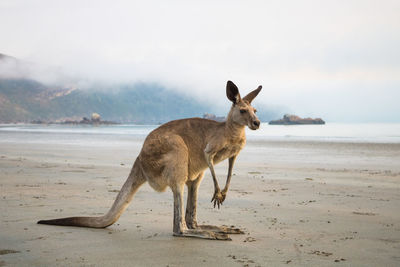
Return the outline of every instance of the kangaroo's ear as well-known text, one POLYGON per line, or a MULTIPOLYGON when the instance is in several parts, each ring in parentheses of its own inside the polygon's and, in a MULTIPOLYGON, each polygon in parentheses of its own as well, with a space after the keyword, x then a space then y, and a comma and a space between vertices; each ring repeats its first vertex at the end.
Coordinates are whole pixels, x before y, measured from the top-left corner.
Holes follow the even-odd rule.
POLYGON ((237 87, 233 82, 229 80, 227 83, 226 88, 226 90, 227 98, 235 104, 239 102, 241 98, 239 92, 238 88, 237 87))
POLYGON ((258 95, 262 88, 261 84, 259 87, 248 94, 243 98, 243 100, 249 102, 250 104, 257 95, 258 95))

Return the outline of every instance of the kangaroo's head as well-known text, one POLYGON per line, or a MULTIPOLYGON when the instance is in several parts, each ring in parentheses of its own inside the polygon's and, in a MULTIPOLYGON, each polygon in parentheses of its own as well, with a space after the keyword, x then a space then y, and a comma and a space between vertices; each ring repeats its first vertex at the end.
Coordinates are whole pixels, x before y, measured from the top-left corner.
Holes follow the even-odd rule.
POLYGON ((260 125, 260 121, 256 115, 256 109, 251 106, 251 103, 261 90, 263 86, 260 86, 255 90, 246 95, 245 97, 241 98, 239 91, 236 85, 233 82, 229 81, 227 82, 226 91, 227 97, 233 104, 229 114, 228 119, 235 123, 243 126, 247 125, 250 129, 254 130, 258 129, 260 125))

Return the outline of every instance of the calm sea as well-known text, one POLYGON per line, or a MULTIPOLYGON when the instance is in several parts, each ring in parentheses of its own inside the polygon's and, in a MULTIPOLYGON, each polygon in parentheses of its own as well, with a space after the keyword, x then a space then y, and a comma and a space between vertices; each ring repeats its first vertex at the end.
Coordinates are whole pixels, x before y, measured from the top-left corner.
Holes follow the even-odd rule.
MULTIPOLYGON (((54 143, 71 144, 77 144, 82 143, 95 145, 99 142, 103 142, 111 145, 117 142, 123 142, 129 140, 136 140, 142 142, 149 132, 159 126, 156 125, 123 125, 101 126, 87 126, 45 125, 9 124, 11 125, 0 125, 0 142, 54 143)), ((264 123, 258 131, 252 131, 246 128, 247 140, 288 141, 301 141, 342 142, 361 142, 384 143, 400 143, 400 123, 386 124, 354 124, 328 123, 324 125, 292 125, 288 126, 270 125, 264 123)))

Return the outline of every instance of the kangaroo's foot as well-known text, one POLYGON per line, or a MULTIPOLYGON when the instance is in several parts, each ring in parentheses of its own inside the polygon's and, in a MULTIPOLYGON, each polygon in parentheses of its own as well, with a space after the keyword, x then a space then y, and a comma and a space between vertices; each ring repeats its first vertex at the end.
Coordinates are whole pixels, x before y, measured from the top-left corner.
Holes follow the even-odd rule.
POLYGON ((174 236, 185 237, 201 238, 203 239, 218 240, 230 241, 232 240, 226 233, 222 233, 218 232, 204 230, 194 229, 187 229, 182 232, 178 233, 173 233, 174 236))
POLYGON ((238 228, 234 226, 228 226, 224 225, 220 226, 206 225, 199 225, 195 228, 198 230, 200 230, 211 231, 216 233, 231 234, 244 234, 245 232, 239 228, 238 228))
POLYGON ((198 225, 196 221, 192 220, 186 222, 188 228, 191 229, 202 230, 206 231, 210 231, 218 233, 229 234, 244 234, 245 232, 239 228, 236 227, 232 225, 233 226, 228 226, 224 225, 220 226, 208 225, 198 225))

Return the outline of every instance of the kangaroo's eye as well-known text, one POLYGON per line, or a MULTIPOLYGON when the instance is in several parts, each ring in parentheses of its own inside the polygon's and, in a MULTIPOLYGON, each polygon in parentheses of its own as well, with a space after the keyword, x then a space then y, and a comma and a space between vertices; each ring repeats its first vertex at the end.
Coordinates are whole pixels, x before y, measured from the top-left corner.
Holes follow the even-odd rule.
POLYGON ((246 110, 245 109, 241 109, 240 112, 242 114, 246 113, 246 110))

